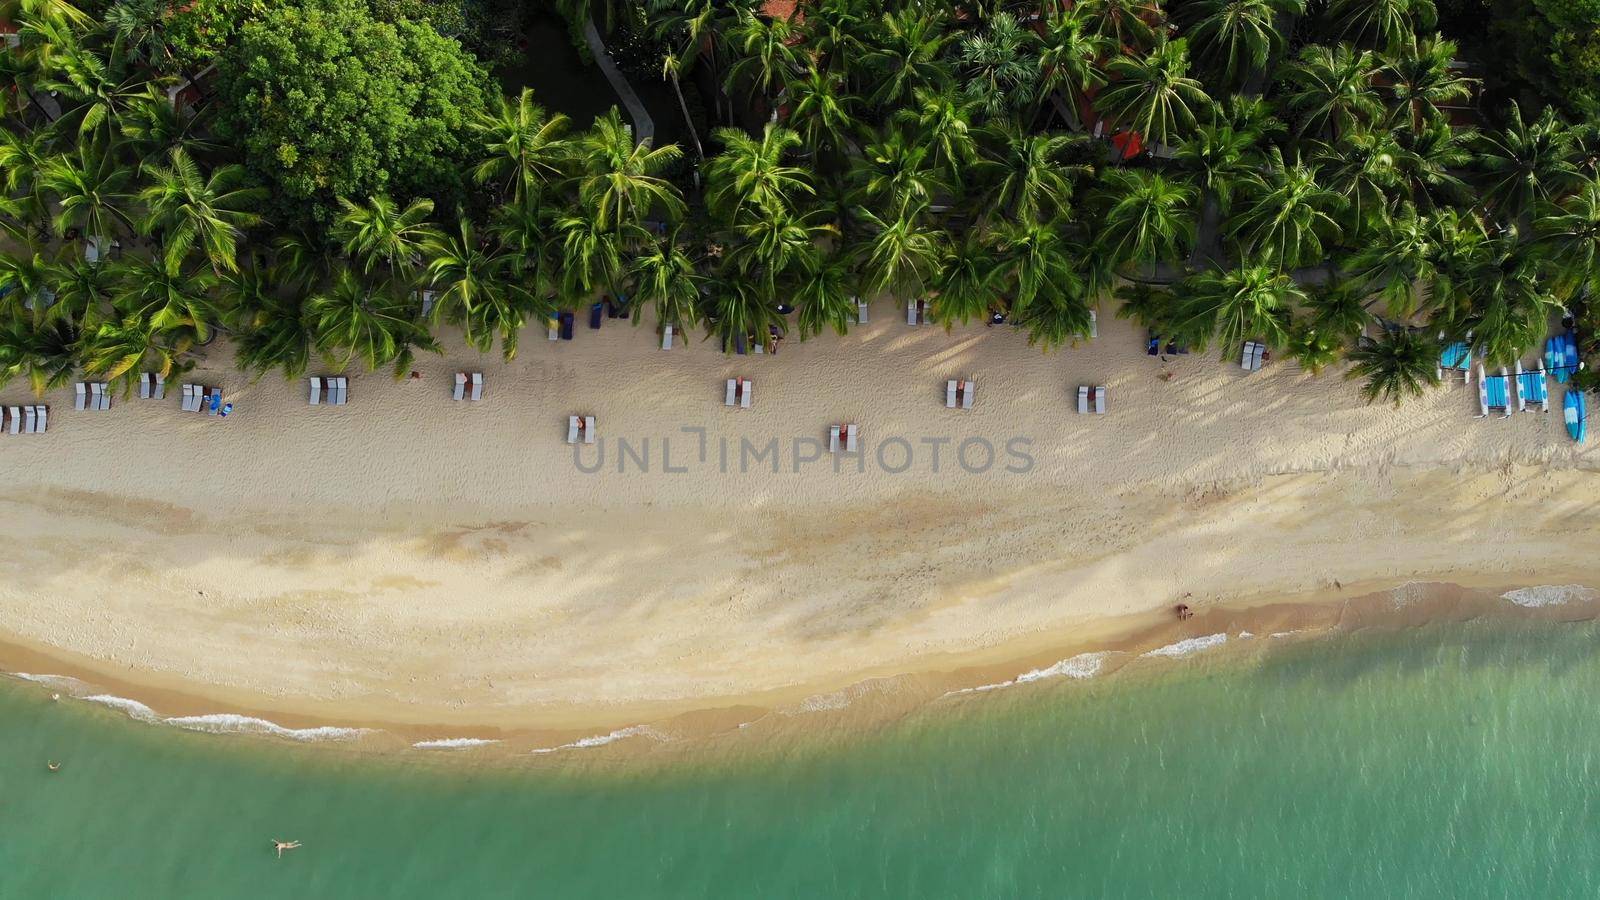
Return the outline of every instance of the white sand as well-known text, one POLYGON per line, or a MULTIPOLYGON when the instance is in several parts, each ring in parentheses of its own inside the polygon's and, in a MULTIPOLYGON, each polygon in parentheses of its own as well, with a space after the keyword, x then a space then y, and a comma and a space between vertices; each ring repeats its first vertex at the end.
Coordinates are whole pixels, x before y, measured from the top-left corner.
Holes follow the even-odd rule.
MULTIPOLYGON (((779 356, 722 357, 708 341, 662 353, 651 329, 616 320, 557 345, 532 328, 512 365, 460 349, 420 361, 424 380, 396 382, 385 372, 352 376, 347 407, 307 408, 304 383, 246 382, 220 346, 192 381, 224 385, 237 410, 226 420, 179 412, 176 382, 164 402, 119 399, 109 412, 73 412, 70 390, 53 394, 49 434, 0 438, 0 639, 53 654, 80 670, 270 710, 389 722, 567 724, 831 690, 868 676, 923 671, 1069 642, 1104 618, 1189 602, 1278 597, 1332 585, 1489 576, 1529 584, 1556 567, 1572 572, 1600 546, 1594 451, 1568 442, 1558 412, 1474 421, 1477 389, 1452 386, 1399 410, 1368 406, 1337 372, 1314 379, 1279 361, 1257 375, 1199 353, 1165 364, 1144 354, 1142 332, 1104 315, 1099 339, 1081 347, 1042 355, 1012 329, 909 327, 893 305, 877 304, 873 323, 848 336, 786 341, 779 356), (917 457, 904 474, 814 462, 793 471, 793 440, 824 441, 829 423, 858 422, 869 457, 891 436, 909 440, 917 457), (1032 471, 967 473, 953 462, 955 444, 1029 438, 1032 471), (564 441, 568 413, 596 415, 607 470, 583 475, 564 441), (479 404, 451 402, 451 372, 485 371, 488 397, 479 404), (650 442, 651 471, 616 472, 616 438, 650 442), (738 442, 777 438, 783 459, 740 472, 738 442), (1079 383, 1110 386, 1108 416, 1075 414, 1079 383), (944 379, 977 379, 976 409, 944 409, 944 379), (723 378, 754 378, 754 409, 723 408, 723 378), (685 426, 708 430, 710 451, 703 465, 685 426), (936 475, 923 437, 948 437, 936 475), (662 440, 688 472, 662 472, 662 440), (731 442, 728 472, 718 469, 719 438, 731 442)), ((14 383, 0 402, 22 402, 26 386, 14 383)))

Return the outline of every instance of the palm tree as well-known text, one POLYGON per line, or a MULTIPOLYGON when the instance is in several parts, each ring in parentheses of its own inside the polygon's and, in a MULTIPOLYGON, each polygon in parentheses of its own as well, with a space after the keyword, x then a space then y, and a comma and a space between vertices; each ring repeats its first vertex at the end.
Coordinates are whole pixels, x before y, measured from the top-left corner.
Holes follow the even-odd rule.
POLYGON ((1198 0, 1181 8, 1188 23, 1187 35, 1192 40, 1197 56, 1216 76, 1222 85, 1237 85, 1253 72, 1264 69, 1272 57, 1281 53, 1285 46, 1285 35, 1278 22, 1280 16, 1297 15, 1303 11, 1305 0, 1198 0))
POLYGON ((1285 164, 1278 150, 1273 148, 1270 175, 1260 186, 1249 188, 1250 203, 1228 222, 1228 233, 1244 252, 1257 255, 1262 261, 1282 270, 1323 261, 1328 245, 1341 234, 1337 216, 1347 204, 1345 199, 1320 184, 1316 170, 1298 161, 1291 165, 1285 164))
POLYGON ((1261 135, 1238 130, 1229 123, 1215 119, 1211 122, 1197 126, 1193 134, 1178 147, 1174 158, 1187 171, 1198 189, 1215 202, 1222 213, 1227 213, 1235 194, 1248 184, 1259 184, 1263 159, 1258 149, 1261 135))
POLYGON ((733 352, 742 340, 752 338, 763 340, 775 327, 781 333, 784 327, 784 321, 771 298, 763 294, 757 283, 740 279, 714 281, 713 286, 715 292, 704 305, 703 318, 709 322, 719 340, 724 353, 733 352))
POLYGON ((1103 174, 1102 191, 1107 208, 1098 231, 1097 251, 1117 265, 1173 261, 1181 258, 1195 239, 1197 194, 1193 186, 1181 180, 1173 180, 1150 170, 1112 169, 1103 174))
POLYGON ((0 314, 0 318, 10 317, 21 318, 29 313, 37 319, 42 319, 55 298, 51 286, 53 273, 51 267, 38 252, 14 254, 0 250, 0 314))
MULTIPOLYGON (((643 251, 633 256, 628 267, 628 275, 632 285, 635 303, 654 307, 658 323, 672 326, 681 333, 697 320, 702 291, 707 279, 699 273, 695 262, 680 242, 681 228, 673 228, 662 240, 650 242, 643 251)), ((640 324, 644 316, 634 316, 634 325, 640 324)))
POLYGON ((802 340, 829 328, 839 335, 846 334, 850 325, 855 323, 857 310, 855 297, 849 288, 856 277, 848 261, 841 256, 835 255, 824 259, 806 269, 794 282, 793 301, 798 310, 797 319, 802 340))
POLYGON ((193 344, 206 343, 211 337, 213 328, 224 319, 224 312, 216 302, 217 277, 206 270, 186 271, 178 266, 169 266, 161 259, 135 258, 115 264, 119 287, 114 304, 122 322, 132 317, 148 325, 153 332, 183 351, 193 344))
POLYGON ((1366 234, 1386 218, 1390 197, 1397 195, 1405 179, 1398 166, 1403 153, 1392 131, 1361 127, 1344 133, 1336 145, 1314 142, 1311 146, 1311 160, 1325 188, 1345 198, 1344 232, 1354 239, 1366 234))
POLYGON ((114 42, 134 63, 171 75, 178 67, 166 38, 166 21, 171 11, 168 0, 120 0, 106 9, 103 20, 114 42))
MULTIPOLYGON (((1024 220, 999 226, 993 236, 999 259, 998 279, 1011 295, 1011 311, 1021 317, 1038 304, 1055 302, 1059 295, 1070 295, 1082 301, 1086 293, 1084 282, 1078 271, 1082 250, 1067 240, 1061 223, 1024 220)), ((1087 314, 1083 321, 1087 329, 1087 314)))
POLYGON ((34 21, 60 23, 80 27, 87 26, 91 20, 89 15, 67 0, 9 0, 4 5, 0 5, 0 12, 13 21, 23 19, 34 21))
POLYGON ((975 319, 986 318, 998 308, 998 289, 1002 274, 999 259, 990 243, 973 231, 947 247, 943 253, 936 282, 937 294, 933 301, 934 320, 945 324, 948 331, 958 322, 964 325, 975 319))
POLYGON ((1584 179, 1575 164, 1576 132, 1558 118, 1553 108, 1547 107, 1533 123, 1525 125, 1518 103, 1510 104, 1505 130, 1482 133, 1476 143, 1476 163, 1480 171, 1484 199, 1510 223, 1532 213, 1538 204, 1550 202, 1582 184, 1584 179))
POLYGON ((993 215, 1029 221, 1061 215, 1069 211, 1075 176, 1087 173, 1086 167, 1068 164, 1064 159, 1067 151, 1083 139, 1069 134, 1034 134, 1026 132, 1013 121, 1003 120, 981 132, 983 139, 981 158, 970 168, 972 179, 984 186, 983 205, 993 215))
POLYGON ((381 263, 394 273, 409 271, 414 260, 428 243, 433 231, 427 222, 434 209, 433 200, 415 199, 402 210, 386 196, 372 196, 364 206, 339 197, 341 211, 336 218, 330 236, 340 244, 343 252, 360 263, 363 273, 369 274, 381 263))
POLYGON ((1418 213, 1414 205, 1403 202, 1395 212, 1384 221, 1365 244, 1344 266, 1347 275, 1367 291, 1377 292, 1383 299, 1391 316, 1402 320, 1413 314, 1421 303, 1421 287, 1434 279, 1433 259, 1435 250, 1432 223, 1418 213))
POLYGON ((933 150, 931 165, 944 169, 951 184, 959 182, 963 168, 975 159, 977 150, 972 122, 976 104, 951 88, 937 90, 917 89, 914 105, 896 112, 894 122, 920 137, 922 143, 933 150))
POLYGON ((44 173, 54 156, 51 146, 55 135, 48 129, 25 132, 0 127, 0 183, 5 195, 18 201, 15 215, 27 222, 37 222, 41 231, 47 219, 48 206, 44 198, 44 173))
POLYGON ((1310 291, 1305 302, 1311 314, 1306 323, 1320 334, 1338 338, 1341 342, 1360 337, 1374 319, 1367 305, 1369 300, 1360 283, 1335 280, 1310 291))
POLYGON ((1262 340, 1270 346, 1282 346, 1287 338, 1287 326, 1291 310, 1306 299, 1302 290, 1288 274, 1265 265, 1244 262, 1232 269, 1198 273, 1182 282, 1178 324, 1180 333, 1218 337, 1224 359, 1237 356, 1244 342, 1251 339, 1262 340))
POLYGON ((790 111, 788 121, 798 132, 803 142, 799 145, 813 150, 842 155, 854 146, 853 136, 860 126, 853 109, 857 99, 846 92, 844 77, 837 73, 812 66, 790 84, 787 96, 790 111))
POLYGON ((1286 87, 1285 106, 1299 117, 1301 134, 1329 131, 1333 140, 1361 123, 1374 121, 1382 112, 1382 104, 1372 84, 1382 68, 1371 51, 1355 49, 1346 43, 1330 47, 1314 45, 1303 48, 1295 62, 1285 67, 1281 77, 1286 87))
POLYGON ((1088 15, 1095 24, 1098 32, 1124 53, 1135 54, 1153 45, 1159 40, 1158 29, 1165 22, 1159 3, 1152 0, 1085 0, 1084 4, 1088 9, 1088 15))
POLYGON ((68 254, 60 261, 47 265, 45 278, 55 293, 55 300, 43 313, 45 319, 61 318, 74 322, 84 331, 92 331, 107 317, 118 294, 117 283, 118 276, 114 267, 98 262, 89 262, 80 254, 68 254))
POLYGON ((137 371, 154 371, 166 377, 183 368, 181 361, 189 346, 187 334, 173 343, 171 330, 158 327, 152 320, 138 315, 128 315, 101 323, 91 332, 86 332, 79 347, 79 354, 84 372, 90 375, 131 384, 137 371))
POLYGON ((560 273, 559 293, 568 304, 584 303, 599 289, 612 289, 620 281, 625 265, 623 247, 625 238, 644 235, 639 226, 630 226, 621 232, 604 226, 597 216, 580 211, 556 218, 550 234, 548 253, 557 263, 553 269, 560 273))
POLYGON ((424 244, 424 252, 428 255, 427 279, 437 293, 432 315, 435 322, 445 317, 462 325, 468 344, 485 353, 491 348, 497 334, 500 338, 504 356, 508 361, 516 355, 518 333, 531 312, 546 317, 552 309, 535 309, 535 296, 506 278, 512 257, 494 249, 478 238, 470 221, 463 218, 455 231, 430 235, 424 244))
POLYGON ((202 249, 215 271, 237 271, 236 246, 243 229, 259 223, 260 217, 248 209, 268 194, 263 188, 240 186, 246 179, 242 165, 224 165, 205 177, 187 152, 179 148, 170 152, 170 166, 150 165, 146 171, 151 184, 139 193, 139 199, 148 211, 140 224, 143 234, 161 232, 167 269, 177 270, 196 244, 202 249))
POLYGON ((1008 12, 999 12, 990 18, 986 29, 966 35, 960 41, 957 63, 961 76, 962 91, 987 115, 994 118, 1010 111, 1034 106, 1038 61, 1036 50, 1039 38, 1008 12))
POLYGON ((126 139, 133 156, 141 161, 139 167, 143 169, 144 161, 164 158, 174 149, 182 148, 192 156, 214 151, 218 146, 197 136, 200 130, 196 125, 206 117, 179 112, 161 88, 154 84, 147 84, 144 90, 128 96, 120 118, 121 134, 126 139))
POLYGON ((1433 119, 1420 134, 1413 132, 1409 126, 1394 129, 1393 134, 1400 149, 1396 164, 1409 197, 1426 209, 1461 203, 1466 194, 1466 185, 1457 173, 1465 171, 1474 159, 1469 147, 1478 141, 1476 130, 1455 127, 1440 119, 1433 119))
POLYGON ((1326 329, 1312 319, 1301 319, 1291 325, 1285 351, 1305 370, 1317 376, 1341 357, 1347 342, 1337 334, 1326 329))
POLYGON ((1541 216, 1534 222, 1539 251, 1553 277, 1553 283, 1560 297, 1569 298, 1584 290, 1592 297, 1600 299, 1600 179, 1590 179, 1578 190, 1554 203, 1546 202, 1540 205, 1541 216))
POLYGON ((813 224, 785 210, 780 210, 745 217, 733 231, 736 239, 725 257, 728 266, 739 278, 755 283, 760 294, 775 306, 779 303, 779 282, 814 267, 821 256, 817 241, 826 233, 826 227, 813 224))
POLYGON ((770 212, 793 209, 798 198, 815 193, 806 170, 785 164, 784 158, 803 144, 802 138, 796 131, 768 122, 759 140, 736 128, 719 128, 712 134, 726 148, 707 162, 705 169, 707 182, 706 201, 709 210, 725 222, 732 222, 741 211, 770 212))
POLYGON ((524 87, 515 101, 509 102, 496 91, 490 111, 479 118, 474 127, 486 154, 472 172, 479 183, 497 183, 502 194, 520 202, 527 194, 539 198, 550 185, 562 179, 571 148, 564 136, 571 123, 568 117, 562 113, 549 114, 534 101, 532 89, 524 87))
POLYGON ((1116 50, 1114 41, 1095 30, 1092 5, 1076 4, 1071 7, 1053 12, 1047 19, 1039 59, 1041 73, 1040 92, 1041 103, 1057 91, 1061 91, 1074 115, 1086 102, 1091 92, 1096 91, 1107 82, 1099 61, 1116 50))
POLYGON ((35 395, 42 396, 46 391, 64 386, 73 379, 79 363, 77 329, 75 323, 62 318, 37 325, 22 317, 0 317, 0 386, 20 377, 27 381, 35 395))
POLYGON ((102 253, 108 250, 109 241, 118 237, 125 228, 132 228, 132 222, 124 208, 129 197, 125 190, 131 177, 131 171, 119 163, 110 149, 102 149, 97 142, 82 142, 74 152, 49 159, 41 173, 43 186, 56 197, 57 213, 52 223, 58 236, 77 228, 85 238, 100 241, 102 253))
POLYGON ((681 158, 681 151, 675 144, 653 149, 647 142, 636 144, 629 130, 622 121, 618 109, 614 106, 595 120, 593 128, 578 140, 577 153, 582 173, 578 177, 579 202, 595 211, 598 227, 620 231, 626 224, 636 224, 653 208, 659 208, 670 220, 682 216, 685 206, 676 188, 658 174, 681 158))
POLYGON ((306 301, 304 312, 310 324, 315 348, 333 365, 341 369, 358 360, 369 372, 389 364, 398 379, 409 370, 417 349, 439 352, 437 345, 422 326, 413 319, 409 302, 387 291, 373 291, 349 268, 340 268, 326 289, 315 294, 306 301))
POLYGON ((747 84, 750 96, 774 97, 784 89, 801 67, 801 57, 795 43, 800 34, 787 17, 760 17, 747 10, 740 10, 738 23, 729 31, 727 40, 738 56, 726 73, 725 87, 731 92, 741 83, 747 84))
POLYGON ((1029 344, 1048 351, 1089 336, 1091 329, 1090 306, 1082 294, 1069 288, 1064 288, 1061 292, 1046 296, 1019 313, 1014 322, 1027 331, 1029 344))
POLYGON ((869 236, 858 249, 864 289, 870 294, 888 291, 898 297, 911 298, 922 295, 937 269, 940 257, 939 232, 922 224, 920 220, 928 202, 912 200, 904 204, 895 215, 884 218, 867 209, 859 211, 863 226, 869 236))
POLYGON ((861 202, 895 214, 911 205, 928 206, 941 194, 952 190, 935 164, 935 146, 919 142, 907 129, 895 128, 889 130, 882 139, 867 146, 856 160, 848 178, 857 189, 861 202))
POLYGON ((1514 229, 1496 237, 1488 246, 1488 252, 1467 278, 1466 287, 1472 303, 1470 319, 1465 323, 1472 332, 1472 344, 1489 362, 1511 362, 1544 338, 1550 320, 1561 306, 1539 277, 1537 260, 1530 256, 1514 229))
POLYGON ((1381 399, 1398 407, 1404 399, 1421 397, 1429 387, 1437 386, 1440 381, 1438 373, 1439 347, 1437 341, 1423 333, 1403 328, 1387 329, 1376 339, 1363 337, 1349 355, 1352 366, 1346 373, 1347 379, 1366 378, 1362 393, 1369 403, 1381 399))
POLYGON ((126 72, 125 61, 113 45, 110 57, 75 44, 62 48, 53 55, 49 75, 42 86, 77 104, 69 114, 78 120, 78 133, 83 137, 101 128, 103 137, 110 137, 118 131, 120 114, 130 99, 140 93, 141 79, 126 72))
POLYGON ((941 59, 945 46, 951 39, 943 19, 914 4, 908 4, 897 11, 883 14, 880 30, 864 61, 866 69, 875 75, 873 81, 877 86, 870 96, 870 102, 882 109, 900 108, 911 101, 918 89, 937 89, 949 80, 949 70, 941 59))
MULTIPOLYGON (((1412 131, 1420 133, 1424 128, 1428 117, 1437 116, 1441 105, 1470 98, 1476 80, 1459 75, 1453 66, 1457 52, 1456 43, 1437 37, 1408 44, 1397 54, 1384 57, 1384 69, 1394 83, 1392 89, 1397 102, 1411 109, 1412 131)), ((1426 0, 1409 0, 1409 2, 1426 2, 1426 0)))
POLYGON ((1188 76, 1187 43, 1182 39, 1168 41, 1164 39, 1158 41, 1147 57, 1117 57, 1105 67, 1111 84, 1100 96, 1101 109, 1119 125, 1133 130, 1158 143, 1174 144, 1196 124, 1196 109, 1203 107, 1208 98, 1200 82, 1188 76))
MULTIPOLYGON (((260 293, 259 305, 238 304, 232 325, 235 356, 238 365, 258 378, 270 370, 281 370, 288 379, 299 379, 307 370, 313 350, 313 333, 306 311, 306 296, 300 292, 280 293, 268 290, 260 293)), ((249 278, 255 276, 248 270, 237 277, 249 278)))
POLYGON ((1390 52, 1412 40, 1415 33, 1433 28, 1436 21, 1436 11, 1432 0, 1331 0, 1328 10, 1341 36, 1360 45, 1372 47, 1382 52, 1390 52))

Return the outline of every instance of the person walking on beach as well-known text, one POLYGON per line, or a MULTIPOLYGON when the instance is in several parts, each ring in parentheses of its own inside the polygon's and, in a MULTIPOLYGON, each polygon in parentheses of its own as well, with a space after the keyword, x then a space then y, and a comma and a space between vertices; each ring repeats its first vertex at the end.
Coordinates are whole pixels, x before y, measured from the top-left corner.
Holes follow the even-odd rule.
POLYGON ((278 858, 282 857, 285 850, 293 850, 301 847, 301 843, 298 840, 285 842, 277 839, 272 839, 278 858))

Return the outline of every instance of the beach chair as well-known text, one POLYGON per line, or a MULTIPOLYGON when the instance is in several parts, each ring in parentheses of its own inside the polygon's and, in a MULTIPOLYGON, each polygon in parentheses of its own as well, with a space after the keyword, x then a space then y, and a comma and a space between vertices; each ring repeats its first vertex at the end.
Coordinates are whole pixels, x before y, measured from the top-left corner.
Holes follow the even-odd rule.
POLYGON ((1089 412, 1090 394, 1090 387, 1080 385, 1078 389, 1078 394, 1077 411, 1081 414, 1086 414, 1089 412))
POLYGON ((747 379, 741 379, 739 383, 739 404, 741 408, 747 409, 751 407, 753 391, 753 383, 747 379))
POLYGON ((88 396, 86 383, 79 382, 74 384, 75 395, 74 406, 75 410, 82 411, 87 408, 87 398, 88 396))
POLYGON ((151 373, 145 372, 140 374, 140 382, 139 393, 140 399, 150 399, 151 395, 151 373))
POLYGON ((830 426, 829 435, 829 453, 835 453, 839 452, 840 446, 840 437, 841 427, 837 425, 830 426))
POLYGON ((112 396, 110 383, 100 382, 101 392, 100 409, 105 410, 110 408, 112 396))
POLYGON ((460 401, 464 399, 465 395, 467 381, 467 377, 465 373, 457 372, 454 377, 453 400, 460 401))
POLYGON ((548 333, 548 341, 556 341, 560 339, 560 332, 559 319, 555 317, 547 319, 548 333))
POLYGON ((854 454, 857 450, 858 426, 852 423, 842 426, 842 432, 845 444, 845 452, 854 454))
POLYGON ((1096 386, 1092 391, 1094 403, 1094 409, 1095 413, 1101 415, 1105 414, 1106 408, 1106 386, 1096 386))
POLYGON ((185 384, 183 402, 181 407, 183 411, 195 412, 199 411, 202 397, 201 386, 194 384, 185 384))
POLYGON ((671 350, 673 341, 673 326, 669 324, 663 326, 662 333, 662 337, 661 350, 671 350))
POLYGON ((315 376, 309 377, 309 396, 308 405, 315 406, 321 404, 322 392, 322 378, 315 376))
POLYGON ((1545 366, 1543 360, 1538 361, 1534 370, 1525 372, 1519 359, 1515 365, 1515 383, 1517 391, 1517 411, 1526 411, 1530 404, 1538 406, 1543 412, 1549 412, 1549 400, 1545 366))
POLYGON ((734 406, 736 402, 737 387, 735 379, 730 378, 726 380, 725 391, 725 398, 724 402, 725 406, 730 407, 734 406))
POLYGON ((591 305, 588 324, 590 329, 598 330, 601 326, 604 313, 604 304, 599 301, 591 305))
POLYGON ((575 320, 575 314, 571 311, 559 313, 560 331, 560 339, 568 341, 573 339, 575 320))
POLYGON ((956 408, 958 397, 958 384, 955 379, 947 380, 946 399, 946 408, 956 408))
POLYGON ((22 418, 21 408, 17 406, 8 406, 9 429, 9 433, 15 435, 20 433, 22 418))
POLYGON ((1098 337, 1097 311, 1091 309, 1090 314, 1090 320, 1089 337, 1093 339, 1098 337))
POLYGON ((857 324, 867 324, 869 320, 868 311, 868 304, 864 301, 858 299, 856 303, 857 309, 857 324))
POLYGON ((594 444, 596 439, 595 417, 586 415, 583 419, 583 442, 586 444, 594 444))
POLYGON ((917 319, 917 306, 916 301, 908 300, 906 307, 906 321, 908 325, 914 325, 918 324, 917 319))
POLYGON ((1497 410, 1502 411, 1504 417, 1509 417, 1513 411, 1509 394, 1507 374, 1503 366, 1497 375, 1487 376, 1481 363, 1478 366, 1479 380, 1480 418, 1487 417, 1491 411, 1497 410))
POLYGON ((336 397, 333 401, 334 405, 343 405, 347 403, 348 395, 348 383, 346 377, 338 377, 334 379, 334 386, 336 390, 336 397))
POLYGON ((37 415, 35 406, 29 405, 24 408, 24 434, 30 434, 36 433, 37 415))
POLYGON ((206 414, 210 416, 217 416, 221 410, 223 393, 221 388, 209 388, 208 402, 205 409, 206 414))
POLYGON ((1256 342, 1252 356, 1251 371, 1260 371, 1267 353, 1266 345, 1261 342, 1256 342))
POLYGON ((974 401, 975 387, 975 382, 971 380, 966 380, 961 383, 961 405, 963 409, 971 409, 974 401))
POLYGON ((472 373, 471 378, 471 384, 470 399, 473 401, 481 401, 483 397, 483 390, 484 382, 482 373, 472 373))
POLYGON ((38 405, 35 407, 36 417, 36 433, 44 433, 47 429, 49 407, 45 405, 38 405))
POLYGON ((1469 382, 1471 377, 1470 364, 1470 345, 1464 341, 1458 341, 1449 344, 1442 349, 1437 370, 1438 377, 1443 380, 1447 372, 1454 374, 1459 372, 1463 378, 1463 383, 1469 382))
POLYGON ((103 391, 103 387, 102 383, 88 383, 89 391, 88 410, 100 410, 104 408, 102 405, 103 391))
POLYGON ((1246 341, 1243 346, 1240 364, 1242 369, 1246 371, 1250 371, 1252 366, 1256 344, 1254 341, 1246 341))
POLYGON ((153 378, 153 398, 159 400, 164 399, 165 395, 165 377, 160 373, 154 373, 153 378))
POLYGON ((569 429, 567 437, 567 443, 571 444, 575 444, 579 441, 580 423, 579 416, 573 415, 569 417, 569 429))

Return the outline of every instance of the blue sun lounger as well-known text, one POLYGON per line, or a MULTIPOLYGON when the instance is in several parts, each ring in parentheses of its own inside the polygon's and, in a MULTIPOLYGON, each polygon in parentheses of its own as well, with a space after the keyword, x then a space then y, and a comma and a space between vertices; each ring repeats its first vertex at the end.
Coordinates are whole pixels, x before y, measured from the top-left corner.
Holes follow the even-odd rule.
POLYGON ((1492 410, 1502 411, 1504 417, 1509 417, 1513 411, 1511 404, 1509 383, 1510 379, 1502 366, 1498 375, 1486 375, 1483 367, 1480 363, 1478 370, 1480 385, 1480 418, 1487 417, 1492 410))
POLYGON ((1544 412, 1549 412, 1549 399, 1544 361, 1540 360, 1533 371, 1524 371, 1520 360, 1516 364, 1515 372, 1517 393, 1517 411, 1526 411, 1530 405, 1538 406, 1544 412))
POLYGON ((1438 377, 1442 380, 1447 372, 1460 374, 1464 383, 1470 379, 1470 361, 1471 357, 1469 344, 1463 341, 1456 341, 1443 348, 1438 367, 1438 377))

